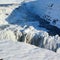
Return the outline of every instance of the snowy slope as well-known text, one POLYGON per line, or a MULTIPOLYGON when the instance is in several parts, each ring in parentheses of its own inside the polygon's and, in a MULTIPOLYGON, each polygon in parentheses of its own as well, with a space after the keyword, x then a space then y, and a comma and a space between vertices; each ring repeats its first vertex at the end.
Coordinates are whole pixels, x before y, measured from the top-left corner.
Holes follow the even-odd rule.
POLYGON ((31 6, 32 4, 34 9, 33 10, 34 14, 35 13, 44 19, 45 19, 51 23, 49 24, 51 24, 58 27, 59 29, 60 27, 60 0, 56 1, 58 0, 37 0, 34 2, 30 2, 32 3, 31 6))
MULTIPOLYGON (((34 26, 36 29, 40 29, 40 30, 48 31, 46 28, 43 28, 43 27, 39 27, 39 23, 36 18, 35 15, 31 13, 31 10, 29 10, 29 8, 26 7, 30 7, 28 5, 25 5, 25 2, 22 2, 20 5, 18 4, 17 7, 14 5, 14 6, 7 7, 7 8, 6 7, 3 7, 3 11, 5 9, 6 11, 1 13, 1 14, 3 14, 1 17, 1 18, 3 20, 2 25, 5 20, 8 24, 16 24, 22 26, 28 25, 28 26, 34 26), (8 14, 7 16, 6 14, 8 14), (7 11, 7 10, 9 10, 7 11), (5 8, 6 8, 6 9, 5 8), (4 16, 4 17, 3 16, 4 16)), ((26 1, 27 3, 29 0, 26 1)), ((31 0, 32 2, 33 0, 31 0)))
POLYGON ((27 44, 20 42, 14 42, 10 40, 11 41, 6 40, 2 40, 1 42, 0 40, 0 59, 7 60, 60 60, 60 56, 58 54, 51 51, 40 48, 36 47, 32 45, 27 44))
POLYGON ((28 9, 35 14, 36 14, 43 18, 44 19, 45 19, 51 23, 49 24, 51 24, 59 28, 60 28, 60 12, 59 14, 60 10, 60 7, 59 9, 60 3, 60 1, 58 0, 59 1, 55 0, 45 0, 47 1, 43 0, 42 1, 40 0, 17 0, 19 1, 15 0, 11 0, 13 1, 8 0, 7 2, 7 0, 5 1, 1 0, 1 3, 6 3, 4 4, 8 3, 8 4, 13 2, 13 3, 17 2, 15 3, 21 4, 22 1, 24 3, 25 2, 27 6, 28 9))

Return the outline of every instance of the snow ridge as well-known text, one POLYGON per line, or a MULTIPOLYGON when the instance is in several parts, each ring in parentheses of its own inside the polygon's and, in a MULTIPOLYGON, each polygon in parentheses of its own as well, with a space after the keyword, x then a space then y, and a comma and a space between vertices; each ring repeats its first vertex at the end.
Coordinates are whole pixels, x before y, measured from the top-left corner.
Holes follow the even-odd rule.
MULTIPOLYGON (((0 36, 0 40, 4 40, 5 39, 5 40, 14 40, 14 41, 20 41, 21 42, 29 43, 29 44, 35 45, 35 46, 42 47, 42 48, 45 48, 53 51, 57 51, 58 48, 60 48, 60 36, 57 35, 56 36, 50 36, 47 32, 40 30, 35 29, 33 26, 24 26, 24 27, 21 27, 17 25, 10 25, 6 27, 3 27, 4 29, 3 31, 2 28, 1 28, 1 30, 0 30, 0 34, 1 36, 0 36)), ((1 27, 2 27, 2 26, 1 27)))

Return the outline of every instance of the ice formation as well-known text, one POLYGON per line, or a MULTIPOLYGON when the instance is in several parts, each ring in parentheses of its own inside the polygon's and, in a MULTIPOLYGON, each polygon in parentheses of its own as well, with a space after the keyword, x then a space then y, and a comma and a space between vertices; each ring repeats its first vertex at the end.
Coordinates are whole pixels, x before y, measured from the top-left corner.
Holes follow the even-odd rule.
POLYGON ((44 31, 36 30, 34 27, 30 26, 29 27, 24 30, 23 30, 21 38, 20 38, 22 42, 29 43, 37 46, 51 50, 56 51, 60 46, 59 47, 60 41, 60 37, 58 35, 54 36, 49 36, 49 34, 48 33, 44 31))
MULTIPOLYGON (((48 26, 50 30, 51 28, 51 24, 54 27, 55 27, 55 26, 59 28, 56 30, 54 30, 54 28, 50 31, 51 33, 53 29, 54 33, 55 32, 59 31, 57 32, 60 33, 60 7, 59 9, 60 3, 59 5, 60 1, 54 0, 20 0, 22 1, 18 0, 9 0, 10 3, 15 1, 16 2, 20 2, 17 4, 15 3, 12 5, 11 6, 8 4, 2 7, 1 5, 0 8, 0 57, 7 60, 16 60, 14 59, 19 60, 21 59, 26 60, 24 59, 29 60, 29 59, 32 60, 38 60, 36 59, 41 60, 39 59, 44 60, 60 60, 60 36, 58 34, 54 36, 49 35, 48 30, 45 28, 41 30, 41 28, 44 28, 39 25, 43 24, 41 25, 46 25, 47 28, 48 26), (48 24, 44 21, 48 21, 49 23, 49 27, 48 24), (43 21, 42 22, 42 23, 39 22, 43 21), (56 12, 57 11, 59 12, 56 12), (46 23, 43 23, 44 22, 46 23), (52 52, 53 51, 55 52, 52 52)), ((3 3, 5 2, 1 0, 2 4, 3 3)))

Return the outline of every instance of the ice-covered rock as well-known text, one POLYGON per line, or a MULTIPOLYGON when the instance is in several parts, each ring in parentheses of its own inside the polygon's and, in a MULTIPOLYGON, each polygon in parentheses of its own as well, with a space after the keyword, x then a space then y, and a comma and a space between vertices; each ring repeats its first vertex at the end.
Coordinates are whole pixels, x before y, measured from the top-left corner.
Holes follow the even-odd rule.
POLYGON ((12 40, 16 41, 16 37, 13 31, 9 30, 2 30, 4 31, 0 31, 0 40, 4 40, 4 39, 8 40, 12 40))
POLYGON ((22 32, 18 30, 15 30, 14 33, 16 37, 17 41, 21 40, 22 32))
POLYGON ((25 27, 27 28, 25 29, 21 32, 22 34, 19 40, 20 41, 31 44, 44 48, 55 51, 60 47, 60 38, 59 40, 60 37, 58 35, 54 36, 49 36, 49 34, 47 32, 39 30, 36 30, 34 27, 30 26, 29 27, 25 27))
POLYGON ((4 25, 0 26, 0 40, 6 39, 11 40, 23 42, 27 43, 38 46, 44 48, 55 51, 60 47, 60 37, 58 35, 54 36, 49 36, 49 34, 47 32, 39 30, 37 30, 32 26, 28 26, 26 25, 23 27, 16 25, 12 25, 8 24, 10 25, 4 25))
POLYGON ((53 36, 49 36, 45 41, 44 39, 45 42, 44 47, 50 50, 56 51, 57 49, 57 42, 54 38, 54 36, 52 37, 53 36))
POLYGON ((21 26, 17 26, 17 25, 10 25, 10 24, 7 24, 7 25, 2 25, 0 26, 0 34, 1 34, 2 38, 0 37, 0 39, 6 39, 7 38, 9 39, 9 37, 8 36, 10 36, 11 40, 14 38, 14 40, 16 40, 17 41, 22 36, 22 34, 20 30, 24 29, 21 26), (11 35, 11 34, 13 34, 11 35), (13 36, 12 35, 13 35, 13 36), (6 37, 5 37, 6 36, 6 37), (15 37, 14 37, 15 36, 15 37))

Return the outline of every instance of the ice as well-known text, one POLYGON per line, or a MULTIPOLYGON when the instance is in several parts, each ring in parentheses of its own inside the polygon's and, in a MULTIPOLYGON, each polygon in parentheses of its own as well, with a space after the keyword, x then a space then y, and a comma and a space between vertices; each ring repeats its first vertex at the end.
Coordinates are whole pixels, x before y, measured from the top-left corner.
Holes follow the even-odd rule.
POLYGON ((58 0, 59 1, 55 0, 45 0, 47 1, 43 0, 7 0, 9 1, 5 0, 1 0, 0 3, 0 58, 4 60, 60 60, 60 36, 58 35, 60 33, 59 29, 60 29, 60 19, 59 21, 60 17, 60 10, 59 5, 60 7, 60 1, 58 0), (57 32, 58 32, 58 34, 56 33, 55 35, 53 34, 53 36, 49 34, 49 30, 50 29, 52 24, 53 28, 51 31, 52 34, 52 31, 57 32), (44 25, 45 25, 50 28, 46 29, 45 27, 41 27, 44 25), (54 29, 55 26, 59 28, 57 29, 56 30, 56 31, 54 29), (47 22, 49 22, 51 23, 47 23, 43 20, 49 21, 47 22), (41 26, 40 26, 41 24, 43 25, 41 26), (49 24, 49 26, 47 26, 47 25, 49 24), (43 23, 44 22, 46 23, 43 23))

